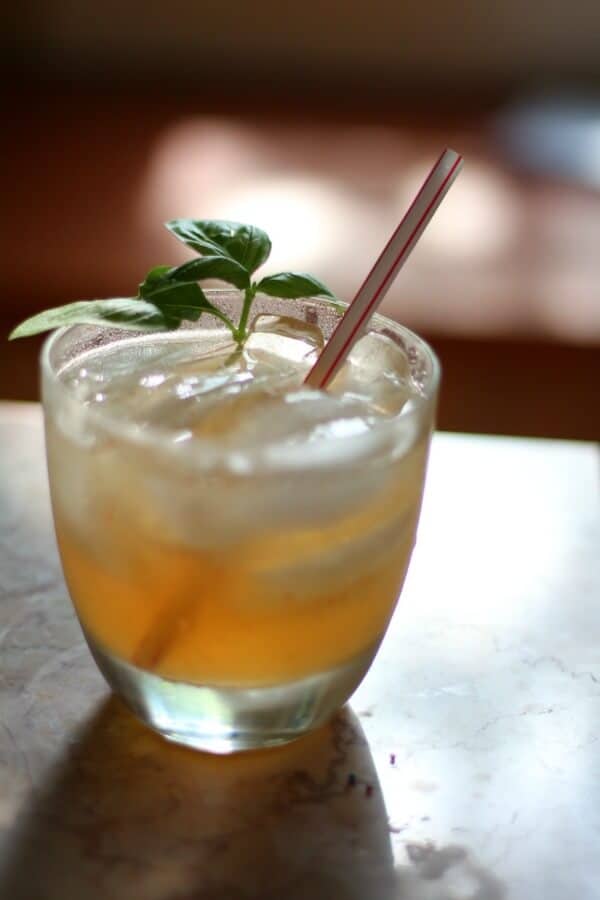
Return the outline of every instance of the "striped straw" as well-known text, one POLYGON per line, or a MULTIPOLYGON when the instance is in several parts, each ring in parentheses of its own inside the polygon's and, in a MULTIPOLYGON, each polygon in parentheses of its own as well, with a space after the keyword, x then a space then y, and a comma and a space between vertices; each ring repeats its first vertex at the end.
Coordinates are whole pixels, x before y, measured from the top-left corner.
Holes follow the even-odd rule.
POLYGON ((362 332, 370 316, 374 313, 415 246, 462 167, 463 158, 452 150, 446 149, 435 164, 406 213, 335 329, 305 381, 311 387, 324 389, 334 377, 343 362, 362 332))

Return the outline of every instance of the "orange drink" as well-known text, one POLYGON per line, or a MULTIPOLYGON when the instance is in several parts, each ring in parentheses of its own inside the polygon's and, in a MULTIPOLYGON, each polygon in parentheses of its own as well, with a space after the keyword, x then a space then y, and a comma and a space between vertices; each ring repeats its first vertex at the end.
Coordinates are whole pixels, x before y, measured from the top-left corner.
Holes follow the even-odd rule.
MULTIPOLYGON (((438 368, 431 350, 412 333, 377 315, 327 392, 306 389, 301 382, 339 315, 326 300, 285 301, 258 296, 254 326, 244 348, 235 347, 228 332, 207 320, 174 332, 144 335, 79 326, 57 332, 46 345, 42 364, 48 459, 55 524, 66 580, 88 642, 109 683, 145 721, 171 739, 221 753, 282 742, 322 722, 345 701, 363 677, 384 634, 406 574, 415 537, 436 398, 438 368)), ((240 303, 236 292, 219 292, 219 305, 240 303)))

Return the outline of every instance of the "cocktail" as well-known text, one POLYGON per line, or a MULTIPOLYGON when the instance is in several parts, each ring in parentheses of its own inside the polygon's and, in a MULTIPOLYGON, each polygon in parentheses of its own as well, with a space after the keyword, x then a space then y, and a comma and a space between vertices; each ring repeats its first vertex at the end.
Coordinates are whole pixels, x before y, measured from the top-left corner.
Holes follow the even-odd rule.
MULTIPOLYGON (((358 342, 327 393, 303 388, 304 378, 341 313, 325 299, 283 300, 259 295, 253 307, 254 326, 241 350, 217 319, 148 336, 79 325, 53 334, 43 354, 43 382, 49 472, 56 530, 67 583, 92 653, 110 684, 147 723, 172 739, 217 752, 280 743, 320 723, 345 701, 363 677, 385 632, 406 572, 415 536, 436 397, 438 370, 433 354, 415 335, 381 316, 372 320, 369 332, 358 342)), ((237 292, 207 292, 233 318, 243 299, 237 292)))
POLYGON ((461 157, 445 151, 348 309, 314 276, 285 272, 254 280, 270 251, 270 240, 260 228, 217 220, 175 220, 166 226, 199 256, 179 266, 156 266, 146 275, 135 298, 75 302, 34 316, 14 330, 13 338, 57 328, 42 353, 42 380, 49 476, 56 531, 66 580, 90 649, 110 685, 146 723, 171 740, 208 751, 226 753, 283 743, 322 723, 351 695, 369 667, 386 630, 405 577, 415 539, 440 374, 434 354, 420 337, 373 312, 460 168, 461 157), (202 289, 198 282, 208 278, 227 282, 228 290, 202 289))

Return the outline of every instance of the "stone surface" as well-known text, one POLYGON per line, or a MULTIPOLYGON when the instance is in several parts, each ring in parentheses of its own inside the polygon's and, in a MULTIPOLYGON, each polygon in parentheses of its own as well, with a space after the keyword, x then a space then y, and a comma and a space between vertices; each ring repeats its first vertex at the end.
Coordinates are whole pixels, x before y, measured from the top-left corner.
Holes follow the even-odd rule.
POLYGON ((597 448, 584 444, 436 435, 418 543, 405 591, 375 664, 350 704, 329 726, 285 748, 233 758, 213 758, 167 744, 144 728, 109 694, 86 649, 65 590, 52 532, 38 407, 0 404, 0 897, 15 900, 240 900, 280 898, 322 900, 592 900, 599 896, 600 874, 600 595, 597 448))

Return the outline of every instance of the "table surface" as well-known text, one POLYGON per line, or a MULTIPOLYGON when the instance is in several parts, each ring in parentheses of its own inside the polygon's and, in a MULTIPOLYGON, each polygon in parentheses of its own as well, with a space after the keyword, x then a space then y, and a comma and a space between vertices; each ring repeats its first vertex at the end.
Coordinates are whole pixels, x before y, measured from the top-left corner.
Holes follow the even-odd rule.
POLYGON ((0 897, 15 900, 171 900, 273 898, 295 900, 591 900, 600 896, 600 597, 597 447, 587 444, 439 434, 435 436, 418 542, 404 593, 375 664, 350 704, 329 726, 283 749, 219 759, 167 744, 139 724, 110 694, 89 655, 67 597, 53 537, 44 464, 41 413, 36 405, 0 404, 0 897))

